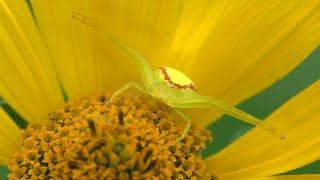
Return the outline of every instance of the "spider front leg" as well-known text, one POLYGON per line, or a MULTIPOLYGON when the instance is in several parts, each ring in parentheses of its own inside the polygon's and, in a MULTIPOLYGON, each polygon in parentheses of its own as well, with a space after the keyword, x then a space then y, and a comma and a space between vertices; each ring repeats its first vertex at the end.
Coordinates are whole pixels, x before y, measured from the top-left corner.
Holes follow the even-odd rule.
POLYGON ((178 142, 185 138, 188 132, 191 128, 192 121, 190 117, 189 116, 185 114, 181 111, 175 108, 173 108, 176 113, 180 115, 183 119, 187 121, 187 124, 182 134, 181 135, 175 142, 178 142))
POLYGON ((130 82, 128 83, 116 91, 112 96, 109 101, 110 102, 112 102, 115 98, 117 96, 121 94, 125 91, 131 87, 133 87, 145 93, 149 94, 150 93, 146 91, 142 86, 135 82, 130 82))
MULTIPOLYGON (((137 65, 141 76, 144 87, 144 89, 148 90, 152 89, 153 84, 154 80, 153 72, 147 60, 140 53, 133 49, 129 47, 123 42, 115 36, 109 31, 104 29, 102 25, 98 24, 95 20, 81 13, 76 11, 72 11, 72 18, 77 21, 92 28, 96 31, 101 33, 105 36, 104 37, 112 41, 115 46, 116 46, 129 56, 132 61, 137 65)), ((131 86, 135 87, 137 85, 135 84, 131 86)))

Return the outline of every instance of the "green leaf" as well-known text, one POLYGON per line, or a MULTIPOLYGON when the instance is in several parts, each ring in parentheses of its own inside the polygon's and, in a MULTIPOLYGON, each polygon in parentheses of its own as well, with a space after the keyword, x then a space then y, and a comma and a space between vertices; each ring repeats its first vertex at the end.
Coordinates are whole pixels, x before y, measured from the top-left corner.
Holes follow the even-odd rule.
POLYGON ((3 180, 7 180, 7 177, 8 171, 7 167, 1 166, 0 167, 0 179, 3 180))

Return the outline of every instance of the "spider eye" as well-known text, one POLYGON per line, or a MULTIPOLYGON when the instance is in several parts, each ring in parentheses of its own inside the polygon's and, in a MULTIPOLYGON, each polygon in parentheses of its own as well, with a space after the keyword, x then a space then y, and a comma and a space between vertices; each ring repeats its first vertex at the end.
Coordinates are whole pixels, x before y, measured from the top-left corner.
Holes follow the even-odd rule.
POLYGON ((196 88, 193 82, 183 73, 175 69, 168 67, 159 67, 160 75, 161 80, 167 83, 168 86, 174 89, 183 90, 187 90, 196 91, 196 88))

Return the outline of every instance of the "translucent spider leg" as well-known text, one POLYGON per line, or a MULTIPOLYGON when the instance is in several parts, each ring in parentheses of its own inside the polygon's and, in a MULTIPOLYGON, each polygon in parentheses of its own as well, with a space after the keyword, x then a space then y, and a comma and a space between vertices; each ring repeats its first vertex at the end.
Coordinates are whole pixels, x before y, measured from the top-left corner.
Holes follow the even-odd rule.
POLYGON ((183 132, 180 137, 175 141, 178 142, 185 138, 189 130, 191 129, 192 121, 190 117, 181 111, 176 108, 173 108, 176 113, 180 115, 183 119, 187 121, 187 124, 183 132))
POLYGON ((83 24, 88 26, 92 28, 96 31, 101 33, 108 39, 112 41, 114 45, 115 45, 122 50, 137 64, 143 83, 144 86, 146 90, 151 91, 153 85, 154 79, 154 77, 153 72, 146 59, 136 51, 132 49, 126 45, 111 33, 111 32, 104 30, 104 28, 89 17, 78 12, 74 11, 72 11, 72 18, 83 24))
POLYGON ((241 110, 234 107, 228 105, 212 97, 195 95, 190 95, 192 96, 185 97, 180 99, 175 102, 171 102, 169 106, 176 108, 209 108, 214 107, 219 109, 225 113, 229 115, 245 122, 256 126, 262 128, 283 141, 286 137, 279 132, 277 130, 274 126, 251 115, 241 110))
POLYGON ((147 94, 149 94, 142 86, 137 83, 133 82, 130 82, 128 83, 119 89, 114 93, 110 99, 109 103, 110 102, 112 102, 115 98, 116 97, 121 94, 128 89, 132 87, 133 87, 147 94))

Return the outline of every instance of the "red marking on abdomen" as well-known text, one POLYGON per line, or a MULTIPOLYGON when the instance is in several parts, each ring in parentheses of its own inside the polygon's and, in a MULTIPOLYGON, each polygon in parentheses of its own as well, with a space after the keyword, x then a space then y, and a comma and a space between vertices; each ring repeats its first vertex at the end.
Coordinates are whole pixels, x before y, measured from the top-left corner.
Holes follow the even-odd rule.
POLYGON ((159 67, 159 70, 160 68, 162 74, 163 74, 165 80, 172 85, 178 89, 190 89, 196 91, 196 88, 194 84, 192 83, 191 83, 187 85, 183 85, 173 82, 165 67, 159 67))

